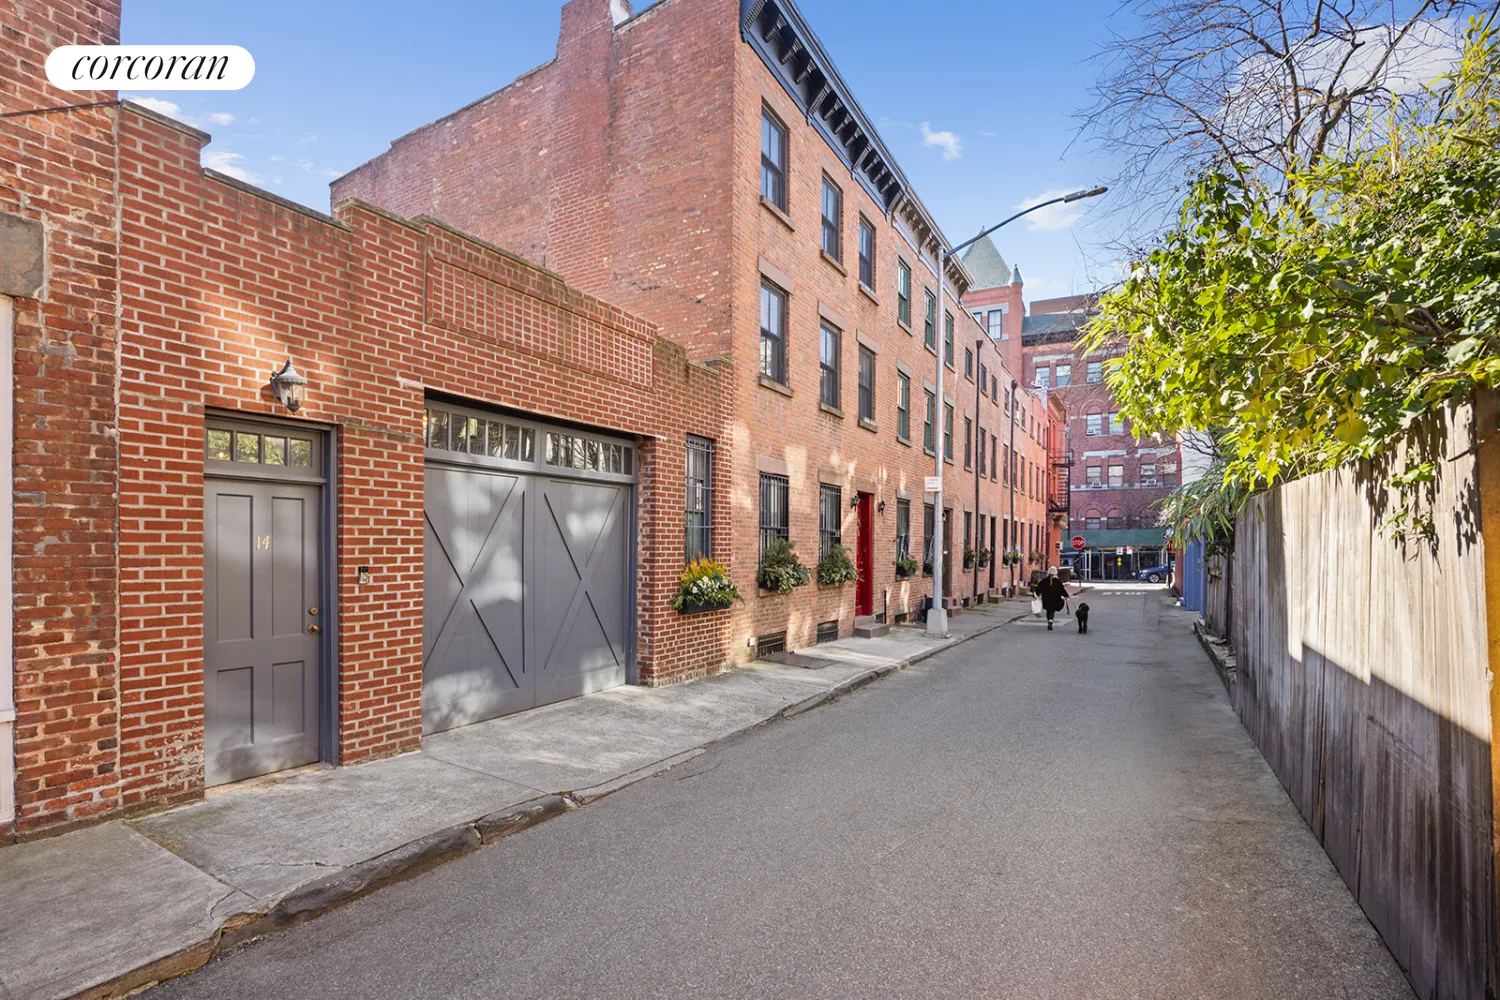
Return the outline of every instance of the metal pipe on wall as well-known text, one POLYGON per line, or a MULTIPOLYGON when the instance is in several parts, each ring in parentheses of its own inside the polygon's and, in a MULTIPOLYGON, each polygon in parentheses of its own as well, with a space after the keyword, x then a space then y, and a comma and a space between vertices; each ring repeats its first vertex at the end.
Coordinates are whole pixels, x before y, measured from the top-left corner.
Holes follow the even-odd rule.
MULTIPOLYGON (((0 525, 0 592, 3 596, 3 606, 10 618, 8 631, 13 631, 12 552, 13 506, 13 301, 9 296, 0 296, 0 366, 0 468, 6 470, 0 490, 0 509, 4 509, 0 525)), ((13 633, 11 641, 6 642, 0 655, 0 824, 12 822, 15 814, 14 803, 15 771, 13 732, 15 713, 12 652, 13 633)))

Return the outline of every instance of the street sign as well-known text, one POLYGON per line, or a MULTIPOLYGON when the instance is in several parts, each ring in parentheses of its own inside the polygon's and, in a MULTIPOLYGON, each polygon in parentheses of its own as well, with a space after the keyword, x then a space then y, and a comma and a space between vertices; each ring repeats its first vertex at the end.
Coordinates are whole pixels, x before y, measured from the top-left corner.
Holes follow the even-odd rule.
POLYGON ((1126 554, 1126 551, 1124 547, 1117 547, 1115 553, 1118 556, 1126 554))
POLYGON ((1133 546, 1126 546, 1125 550, 1125 554, 1129 555, 1133 553, 1133 546))
POLYGON ((1071 538, 1072 547, 1076 550, 1082 551, 1086 545, 1086 539, 1081 535, 1076 535, 1071 538))
POLYGON ((937 493, 942 487, 942 479, 938 476, 925 476, 924 487, 925 491, 931 493, 937 493))

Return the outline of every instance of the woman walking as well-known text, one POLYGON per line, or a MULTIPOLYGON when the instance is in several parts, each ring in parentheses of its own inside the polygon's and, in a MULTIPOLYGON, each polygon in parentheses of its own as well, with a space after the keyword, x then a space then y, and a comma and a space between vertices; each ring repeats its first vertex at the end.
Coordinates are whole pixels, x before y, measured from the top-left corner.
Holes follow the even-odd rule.
POLYGON ((1037 594, 1041 599, 1046 615, 1048 631, 1053 630, 1054 615, 1065 608, 1068 597, 1066 588, 1058 575, 1057 568, 1053 566, 1048 568, 1048 575, 1037 585, 1037 594))

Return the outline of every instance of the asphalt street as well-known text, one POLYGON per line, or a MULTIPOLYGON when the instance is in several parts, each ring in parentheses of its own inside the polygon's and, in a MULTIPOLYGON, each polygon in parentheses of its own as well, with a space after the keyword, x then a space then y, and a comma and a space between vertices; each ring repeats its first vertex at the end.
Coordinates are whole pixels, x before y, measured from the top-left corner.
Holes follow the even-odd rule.
POLYGON ((315 997, 448 998, 1146 998, 1404 998, 1413 996, 1399 970, 1237 721, 1214 671, 1162 588, 1126 587, 1090 592, 1090 635, 1027 620, 988 634, 802 716, 755 729, 673 770, 280 935, 254 944, 149 993, 153 1000, 315 997))

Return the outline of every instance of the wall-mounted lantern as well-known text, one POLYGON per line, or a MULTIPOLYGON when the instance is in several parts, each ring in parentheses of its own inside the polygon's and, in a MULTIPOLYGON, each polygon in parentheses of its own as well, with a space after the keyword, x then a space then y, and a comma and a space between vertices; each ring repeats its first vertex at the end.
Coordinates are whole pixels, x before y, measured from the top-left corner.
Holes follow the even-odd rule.
POLYGON ((306 377, 296 371, 290 358, 282 368, 271 373, 270 386, 273 395, 292 413, 298 412, 303 402, 304 391, 308 381, 306 377))
POLYGON ((877 513, 884 513, 887 505, 885 500, 881 499, 877 505, 877 513))

